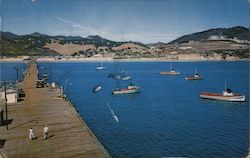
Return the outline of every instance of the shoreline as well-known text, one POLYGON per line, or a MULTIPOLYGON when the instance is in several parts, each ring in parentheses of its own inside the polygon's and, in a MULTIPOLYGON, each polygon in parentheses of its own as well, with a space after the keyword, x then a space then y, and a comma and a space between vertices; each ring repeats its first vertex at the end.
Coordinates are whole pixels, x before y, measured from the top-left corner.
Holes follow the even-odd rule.
MULTIPOLYGON (((59 60, 54 58, 55 57, 38 57, 37 60, 37 62, 59 62, 226 62, 245 61, 250 61, 250 59, 241 59, 227 60, 209 59, 199 59, 181 60, 171 60, 163 58, 142 58, 124 59, 115 59, 110 57, 96 58, 98 57, 92 58, 63 58, 59 60)), ((6 62, 21 62, 25 61, 24 59, 20 57, 15 58, 11 57, 12 58, 0 58, 0 61, 1 63, 6 62)))

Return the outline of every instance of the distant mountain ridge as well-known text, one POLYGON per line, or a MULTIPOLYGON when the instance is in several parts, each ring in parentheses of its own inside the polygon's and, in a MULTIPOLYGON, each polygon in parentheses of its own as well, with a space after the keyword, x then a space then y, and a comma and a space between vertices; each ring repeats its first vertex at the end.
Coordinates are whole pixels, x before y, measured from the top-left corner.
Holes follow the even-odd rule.
POLYGON ((237 39, 242 40, 249 40, 250 35, 249 30, 250 29, 240 26, 235 26, 237 27, 227 28, 221 28, 211 29, 204 31, 191 34, 187 35, 185 35, 170 42, 169 43, 169 44, 180 43, 187 43, 190 41, 198 41, 207 40, 209 37, 214 36, 224 36, 228 38, 232 38, 232 39, 236 37, 237 39))
POLYGON ((95 47, 106 47, 110 49, 127 43, 133 43, 140 46, 147 47, 147 46, 141 43, 137 42, 127 41, 129 42, 117 42, 103 38, 97 35, 91 35, 85 38, 80 36, 66 36, 60 35, 56 36, 52 36, 35 32, 30 34, 24 35, 17 35, 13 33, 9 32, 0 32, 1 36, 1 40, 0 43, 2 47, 1 48, 1 55, 4 56, 8 56, 29 55, 54 55, 59 53, 57 52, 44 47, 47 43, 52 43, 52 41, 56 41, 60 44, 62 45, 67 44, 71 44, 69 43, 80 45, 92 45, 95 47))
POLYGON ((227 28, 217 28, 195 33, 189 35, 185 35, 167 44, 161 42, 149 44, 145 44, 138 42, 129 41, 123 42, 118 42, 103 38, 98 35, 91 35, 86 37, 76 36, 65 36, 61 35, 53 36, 48 35, 37 32, 25 35, 17 35, 13 33, 9 32, 0 32, 1 38, 0 42, 1 46, 1 56, 14 56, 28 55, 35 56, 33 55, 41 56, 68 55, 85 53, 95 55, 93 54, 103 53, 103 51, 117 53, 124 52, 120 54, 127 54, 133 56, 138 56, 138 53, 145 54, 149 54, 149 56, 157 56, 152 49, 159 49, 155 52, 160 51, 165 51, 161 48, 164 48, 170 45, 168 44, 172 44, 179 43, 177 44, 187 43, 191 41, 201 42, 205 41, 211 37, 216 36, 226 37, 232 39, 236 38, 240 40, 249 40, 250 34, 248 29, 244 27, 238 26, 237 27, 227 28), (69 50, 67 52, 61 50, 65 50, 69 50))

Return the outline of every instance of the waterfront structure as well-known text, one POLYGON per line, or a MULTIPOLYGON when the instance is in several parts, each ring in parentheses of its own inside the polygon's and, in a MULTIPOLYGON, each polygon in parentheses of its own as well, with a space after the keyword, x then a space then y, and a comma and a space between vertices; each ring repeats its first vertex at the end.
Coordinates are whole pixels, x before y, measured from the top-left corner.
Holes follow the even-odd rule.
MULTIPOLYGON (((6 91, 6 96, 8 105, 10 103, 16 103, 18 101, 19 95, 18 91, 14 89, 9 89, 7 90, 6 91)), ((5 93, 3 90, 1 93, 0 91, 0 96, 2 101, 6 100, 5 99, 5 93)))
POLYGON ((8 107, 8 116, 9 120, 3 122, 8 122, 8 126, 7 130, 4 126, 0 126, 0 132, 1 140, 5 140, 3 147, 0 151, 0 157, 26 157, 24 158, 45 157, 49 158, 56 157, 104 157, 111 157, 102 145, 88 127, 77 112, 72 104, 67 99, 58 99, 57 94, 58 88, 36 88, 37 73, 36 63, 32 62, 29 67, 28 72, 20 86, 24 90, 25 96, 24 100, 17 103, 15 103, 8 107), (27 131, 31 126, 37 132, 36 139, 31 142, 27 136, 27 131), (45 123, 50 127, 50 132, 49 139, 45 141, 43 138, 42 130, 45 123))

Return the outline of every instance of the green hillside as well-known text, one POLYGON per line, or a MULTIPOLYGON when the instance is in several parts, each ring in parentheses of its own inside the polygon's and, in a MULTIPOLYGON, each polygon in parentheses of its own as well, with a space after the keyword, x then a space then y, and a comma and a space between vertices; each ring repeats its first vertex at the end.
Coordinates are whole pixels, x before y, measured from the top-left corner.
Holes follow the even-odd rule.
POLYGON ((188 35, 183 36, 169 43, 169 44, 180 43, 187 43, 190 41, 200 41, 208 39, 211 36, 215 35, 220 36, 224 36, 228 38, 235 38, 242 40, 249 40, 250 34, 248 29, 240 26, 236 26, 238 27, 226 28, 222 28, 212 29, 196 33, 195 33, 188 35))

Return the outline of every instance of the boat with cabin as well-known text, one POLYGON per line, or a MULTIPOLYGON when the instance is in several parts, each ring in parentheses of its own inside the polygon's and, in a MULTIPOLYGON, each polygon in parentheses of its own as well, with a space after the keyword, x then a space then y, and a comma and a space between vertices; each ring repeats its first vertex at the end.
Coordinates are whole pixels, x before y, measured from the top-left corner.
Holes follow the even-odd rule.
POLYGON ((120 89, 118 88, 111 93, 113 94, 127 94, 138 93, 140 89, 141 88, 133 84, 129 84, 127 87, 127 88, 120 89))
POLYGON ((162 75, 179 75, 180 73, 180 71, 176 71, 172 66, 172 65, 171 63, 170 70, 171 71, 164 71, 159 73, 162 75))
POLYGON ((203 75, 202 77, 197 71, 195 67, 195 72, 193 76, 189 76, 184 78, 187 80, 202 80, 203 79, 203 75))
POLYGON ((230 88, 226 88, 226 84, 225 86, 225 90, 221 93, 216 93, 202 92, 200 93, 200 97, 203 99, 208 99, 219 100, 224 101, 239 102, 244 102, 245 100, 245 95, 237 94, 233 93, 231 89, 230 88))

